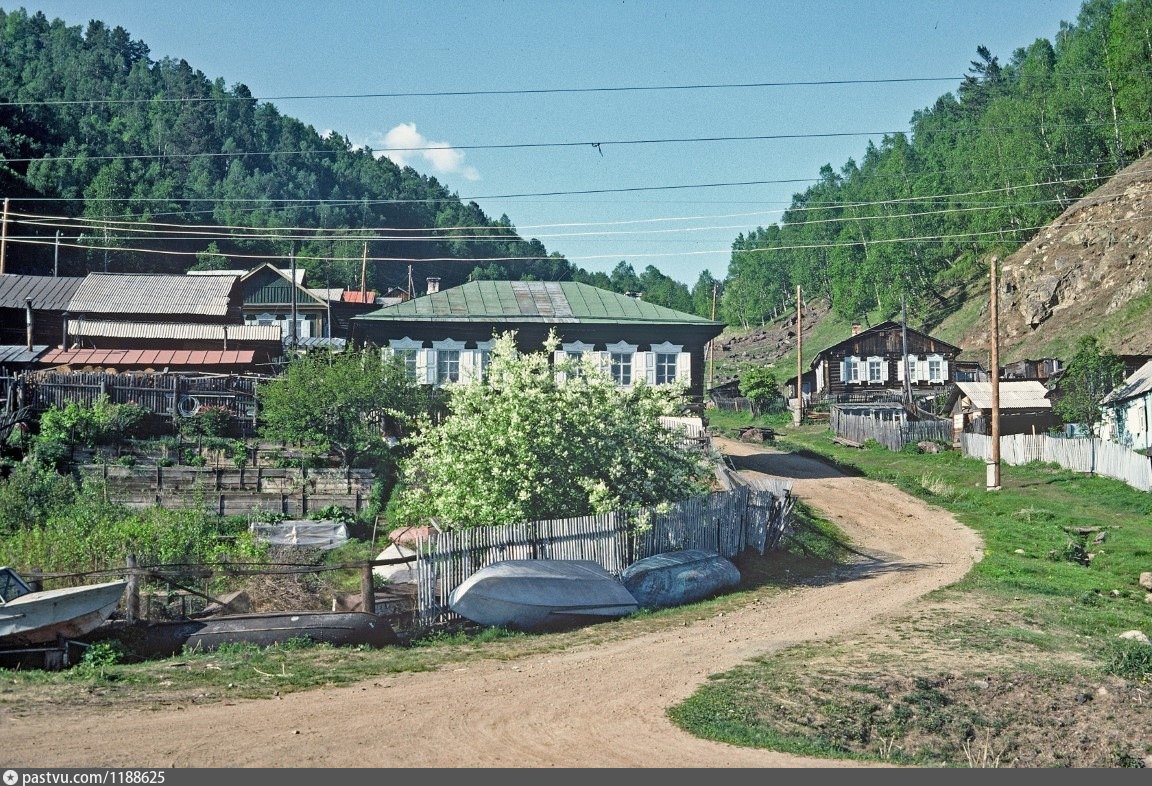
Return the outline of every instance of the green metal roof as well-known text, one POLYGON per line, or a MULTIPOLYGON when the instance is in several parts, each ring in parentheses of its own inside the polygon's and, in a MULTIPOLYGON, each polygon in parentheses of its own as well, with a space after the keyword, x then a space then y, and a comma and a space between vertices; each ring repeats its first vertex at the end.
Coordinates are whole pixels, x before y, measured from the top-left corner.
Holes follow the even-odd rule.
POLYGON ((722 323, 581 283, 570 282, 498 281, 476 281, 353 317, 357 321, 377 320, 447 322, 509 322, 674 324, 724 327, 722 323))

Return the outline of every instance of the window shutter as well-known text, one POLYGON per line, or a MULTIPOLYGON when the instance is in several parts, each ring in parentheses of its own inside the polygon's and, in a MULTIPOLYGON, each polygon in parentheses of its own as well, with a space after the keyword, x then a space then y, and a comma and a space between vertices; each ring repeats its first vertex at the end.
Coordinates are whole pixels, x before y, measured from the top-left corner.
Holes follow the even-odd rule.
POLYGON ((888 382, 890 378, 890 371, 889 367, 890 365, 886 358, 881 358, 881 381, 888 382))
POLYGON ((635 355, 637 366, 635 377, 637 381, 643 379, 649 385, 655 385, 655 355, 651 352, 637 352, 635 355))
MULTIPOLYGON (((418 349, 416 355, 416 380, 425 384, 430 384, 434 383, 434 377, 429 370, 429 356, 434 354, 434 350, 418 349)), ((434 363, 432 363, 433 370, 434 372, 434 363)))
POLYGON ((949 365, 947 360, 942 359, 941 364, 941 374, 942 380, 945 384, 950 380, 949 369, 949 365))
POLYGON ((681 352, 677 354, 676 371, 676 378, 678 382, 682 382, 686 384, 690 384, 691 378, 691 354, 688 352, 681 352))
POLYGON ((840 378, 842 382, 847 382, 846 375, 846 359, 841 359, 839 366, 839 370, 840 378))
POLYGON ((898 362, 897 369, 897 381, 902 382, 904 381, 906 373, 906 361, 907 360, 903 359, 898 362))
POLYGON ((479 378, 479 350, 462 350, 460 353, 460 381, 463 383, 471 383, 479 378))
POLYGON ((928 361, 925 359, 918 359, 916 369, 916 379, 919 381, 929 381, 930 377, 928 365, 928 361))

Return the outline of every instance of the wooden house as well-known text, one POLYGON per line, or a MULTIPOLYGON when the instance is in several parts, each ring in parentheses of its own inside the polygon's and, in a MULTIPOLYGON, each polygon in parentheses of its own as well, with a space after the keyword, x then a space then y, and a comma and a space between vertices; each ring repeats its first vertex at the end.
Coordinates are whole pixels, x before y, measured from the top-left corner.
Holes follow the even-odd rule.
POLYGON ((1138 451, 1152 450, 1152 359, 1126 378, 1123 383, 1109 393, 1101 402, 1102 416, 1099 433, 1101 438, 1138 451))
POLYGON ((414 379, 432 386, 473 379, 482 373, 495 335, 515 331, 518 348, 526 352, 540 352, 550 330, 554 330, 562 342, 558 353, 574 355, 594 354, 619 385, 631 386, 643 380, 651 385, 683 381, 695 403, 702 402, 705 374, 705 346, 722 332, 725 324, 577 282, 475 281, 440 291, 434 282, 431 293, 352 318, 352 344, 386 347, 403 357, 414 379))
POLYGON ((899 321, 887 321, 870 328, 854 332, 852 336, 820 351, 813 357, 810 366, 815 373, 815 398, 841 402, 877 400, 901 396, 906 375, 914 398, 924 398, 946 394, 954 378, 954 362, 961 349, 910 326, 905 330, 899 321), (904 348, 905 331, 907 337, 907 352, 904 348))

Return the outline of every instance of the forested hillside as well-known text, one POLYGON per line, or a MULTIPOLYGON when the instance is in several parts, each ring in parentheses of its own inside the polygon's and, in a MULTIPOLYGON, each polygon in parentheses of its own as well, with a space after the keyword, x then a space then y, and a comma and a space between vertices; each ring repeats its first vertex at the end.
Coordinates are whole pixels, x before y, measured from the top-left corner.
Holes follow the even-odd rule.
POLYGON ((0 14, 0 191, 10 200, 6 272, 81 275, 89 270, 174 272, 199 264, 245 268, 266 260, 283 261, 293 252, 315 285, 360 286, 362 257, 396 262, 369 265, 367 286, 379 290, 406 283, 408 262, 416 262, 416 277, 439 276, 447 287, 470 277, 593 278, 534 240, 520 238, 507 215, 493 221, 473 202, 465 204, 436 180, 352 144, 337 134, 324 135, 252 97, 245 85, 211 81, 184 60, 150 60, 148 46, 119 27, 111 29, 94 20, 84 29, 21 10, 0 14), (453 259, 494 259, 480 268, 453 259), (57 257, 56 230, 63 235, 57 257))
POLYGON ((976 58, 958 88, 912 116, 910 134, 887 135, 879 146, 869 145, 859 160, 821 168, 819 182, 796 196, 779 224, 760 228, 736 238, 722 300, 721 315, 731 326, 749 328, 766 322, 793 300, 799 284, 808 300, 824 300, 840 318, 851 321, 895 317, 903 294, 909 303, 909 321, 934 326, 962 305, 967 284, 987 274, 986 255, 1008 256, 1070 206, 1148 150, 1152 141, 1152 0, 1086 0, 1075 23, 1065 24, 1054 41, 1025 42, 1006 58, 974 45, 976 58))

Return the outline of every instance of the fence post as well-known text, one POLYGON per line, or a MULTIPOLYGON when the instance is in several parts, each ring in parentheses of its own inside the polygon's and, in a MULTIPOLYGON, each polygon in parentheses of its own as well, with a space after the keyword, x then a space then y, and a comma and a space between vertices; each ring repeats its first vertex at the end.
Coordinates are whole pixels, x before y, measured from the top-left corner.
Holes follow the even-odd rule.
POLYGON ((363 611, 372 614, 376 614, 375 601, 375 593, 373 583, 373 571, 371 562, 365 562, 362 570, 361 583, 361 603, 363 611))
POLYGON ((126 592, 125 617, 128 622, 133 622, 139 619, 140 612, 139 579, 137 569, 137 559, 135 554, 128 554, 126 562, 127 584, 126 592))

